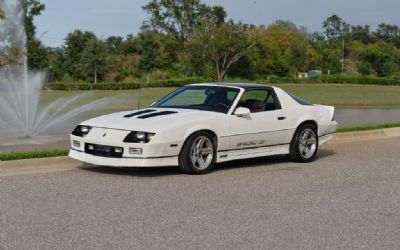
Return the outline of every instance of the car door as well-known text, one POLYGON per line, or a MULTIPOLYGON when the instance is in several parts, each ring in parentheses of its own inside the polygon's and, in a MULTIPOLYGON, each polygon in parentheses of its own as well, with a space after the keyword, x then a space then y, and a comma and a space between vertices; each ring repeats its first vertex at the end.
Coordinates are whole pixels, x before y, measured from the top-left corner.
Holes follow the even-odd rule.
POLYGON ((278 150, 281 149, 286 142, 288 133, 288 128, 285 111, 281 107, 276 95, 272 89, 252 89, 246 91, 242 96, 237 107, 244 107, 250 109, 251 113, 249 115, 240 117, 233 114, 231 115, 230 132, 230 141, 231 149, 236 150, 258 148, 269 148, 278 150))

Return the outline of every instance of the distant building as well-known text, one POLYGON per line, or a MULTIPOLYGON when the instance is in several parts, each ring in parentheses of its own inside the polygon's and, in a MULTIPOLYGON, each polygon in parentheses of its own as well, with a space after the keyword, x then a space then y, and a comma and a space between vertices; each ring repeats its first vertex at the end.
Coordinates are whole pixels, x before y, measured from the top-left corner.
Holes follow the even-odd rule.
POLYGON ((300 79, 308 78, 309 77, 308 73, 302 72, 298 72, 297 77, 300 79))
POLYGON ((308 76, 310 77, 322 75, 322 71, 320 70, 311 70, 309 71, 308 72, 308 76))

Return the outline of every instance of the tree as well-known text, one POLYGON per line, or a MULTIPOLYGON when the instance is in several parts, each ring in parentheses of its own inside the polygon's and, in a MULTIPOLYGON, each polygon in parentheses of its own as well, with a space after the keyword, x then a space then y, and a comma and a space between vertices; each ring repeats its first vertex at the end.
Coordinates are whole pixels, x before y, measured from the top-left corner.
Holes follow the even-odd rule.
POLYGON ((83 62, 83 55, 89 41, 92 41, 93 39, 97 39, 94 33, 86 31, 76 30, 68 34, 65 40, 64 49, 65 60, 65 64, 66 72, 73 78, 77 80, 85 79, 88 77, 88 73, 85 69, 83 62))
POLYGON ((375 36, 379 39, 383 40, 388 43, 392 43, 396 45, 398 47, 400 47, 400 27, 396 25, 393 25, 382 23, 381 24, 380 23, 376 32, 375 31, 375 36))
POLYGON ((204 4, 199 0, 152 0, 142 8, 150 15, 150 19, 146 25, 160 32, 164 32, 173 36, 182 42, 188 40, 192 35, 194 27, 201 23, 205 19, 217 24, 224 23, 226 15, 224 8, 219 6, 210 7, 204 4))
POLYGON ((122 54, 122 46, 123 42, 124 42, 122 37, 118 36, 109 36, 105 41, 106 46, 109 53, 114 54, 122 54))
POLYGON ((332 15, 331 17, 327 18, 327 20, 323 22, 323 28, 325 29, 324 33, 328 39, 330 39, 343 38, 348 36, 350 28, 350 26, 339 17, 336 15, 332 15))
POLYGON ((214 65, 218 80, 223 80, 231 66, 248 53, 255 44, 254 40, 251 40, 246 32, 243 24, 239 23, 237 24, 230 22, 219 25, 210 22, 206 22, 196 28, 192 38, 188 43, 187 50, 192 57, 197 58, 201 58, 204 62, 211 61, 214 65))
POLYGON ((45 9, 45 5, 39 2, 41 1, 37 0, 23 0, 23 7, 25 14, 25 20, 24 18, 25 25, 25 29, 27 37, 28 42, 29 41, 35 37, 36 33, 36 27, 34 23, 34 18, 35 16, 39 16, 45 9))
POLYGON ((362 25, 358 25, 354 26, 351 26, 351 40, 360 42, 364 44, 367 44, 371 42, 372 40, 372 38, 370 32, 370 26, 368 25, 360 26, 362 25))
POLYGON ((363 56, 362 60, 368 62, 372 67, 374 72, 379 76, 385 77, 394 74, 400 70, 399 64, 400 66, 400 50, 396 48, 393 44, 382 41, 378 42, 370 45, 367 49, 364 56, 363 56))
POLYGON ((38 0, 23 0, 22 4, 25 14, 24 25, 27 38, 27 47, 28 67, 31 69, 43 69, 48 67, 48 61, 46 57, 47 52, 45 47, 42 43, 36 36, 36 27, 34 23, 34 18, 42 13, 45 9, 45 5, 38 0))
POLYGON ((82 56, 82 60, 84 67, 85 71, 90 72, 89 75, 94 76, 94 82, 97 83, 99 79, 101 80, 104 76, 106 72, 107 68, 107 50, 106 46, 103 41, 102 41, 94 37, 87 42, 82 56))
POLYGON ((304 71, 308 69, 310 64, 315 62, 318 57, 316 50, 311 46, 304 33, 299 31, 297 27, 286 21, 278 21, 268 26, 264 26, 262 25, 251 29, 252 36, 256 38, 256 48, 251 56, 256 66, 256 74, 264 76, 269 75, 288 76, 297 71, 304 71))
POLYGON ((38 38, 34 37, 28 42, 27 46, 28 56, 28 65, 29 69, 34 70, 41 70, 47 68, 49 65, 48 50, 38 38))
POLYGON ((139 34, 139 38, 138 41, 141 54, 141 58, 138 65, 139 69, 147 73, 149 80, 150 73, 156 68, 161 67, 161 44, 158 33, 151 31, 144 31, 139 34))
POLYGON ((309 59, 308 44, 304 41, 295 41, 292 45, 290 49, 290 50, 289 62, 292 69, 293 67, 293 71, 298 72, 298 71, 303 72, 308 70, 309 64, 309 59))

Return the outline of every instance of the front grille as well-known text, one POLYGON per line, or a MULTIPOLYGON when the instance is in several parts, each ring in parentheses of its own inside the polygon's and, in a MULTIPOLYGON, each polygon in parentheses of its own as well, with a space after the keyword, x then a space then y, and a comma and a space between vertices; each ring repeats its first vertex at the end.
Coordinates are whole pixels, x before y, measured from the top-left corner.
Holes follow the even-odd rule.
POLYGON ((122 158, 123 154, 123 148, 117 147, 108 146, 104 145, 90 144, 86 143, 85 146, 85 153, 92 155, 104 157, 113 158, 122 158), (117 149, 121 150, 121 152, 116 152, 116 148, 117 149))

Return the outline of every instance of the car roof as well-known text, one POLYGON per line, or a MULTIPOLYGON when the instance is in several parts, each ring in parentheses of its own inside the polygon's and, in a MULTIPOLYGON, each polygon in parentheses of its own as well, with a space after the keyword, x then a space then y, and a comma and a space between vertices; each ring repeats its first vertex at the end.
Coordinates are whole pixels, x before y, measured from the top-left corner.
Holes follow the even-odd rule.
POLYGON ((273 87, 268 85, 251 83, 228 83, 226 82, 222 83, 217 82, 213 83, 208 83, 190 84, 193 86, 216 86, 231 87, 242 88, 246 90, 255 89, 272 89, 273 87))

